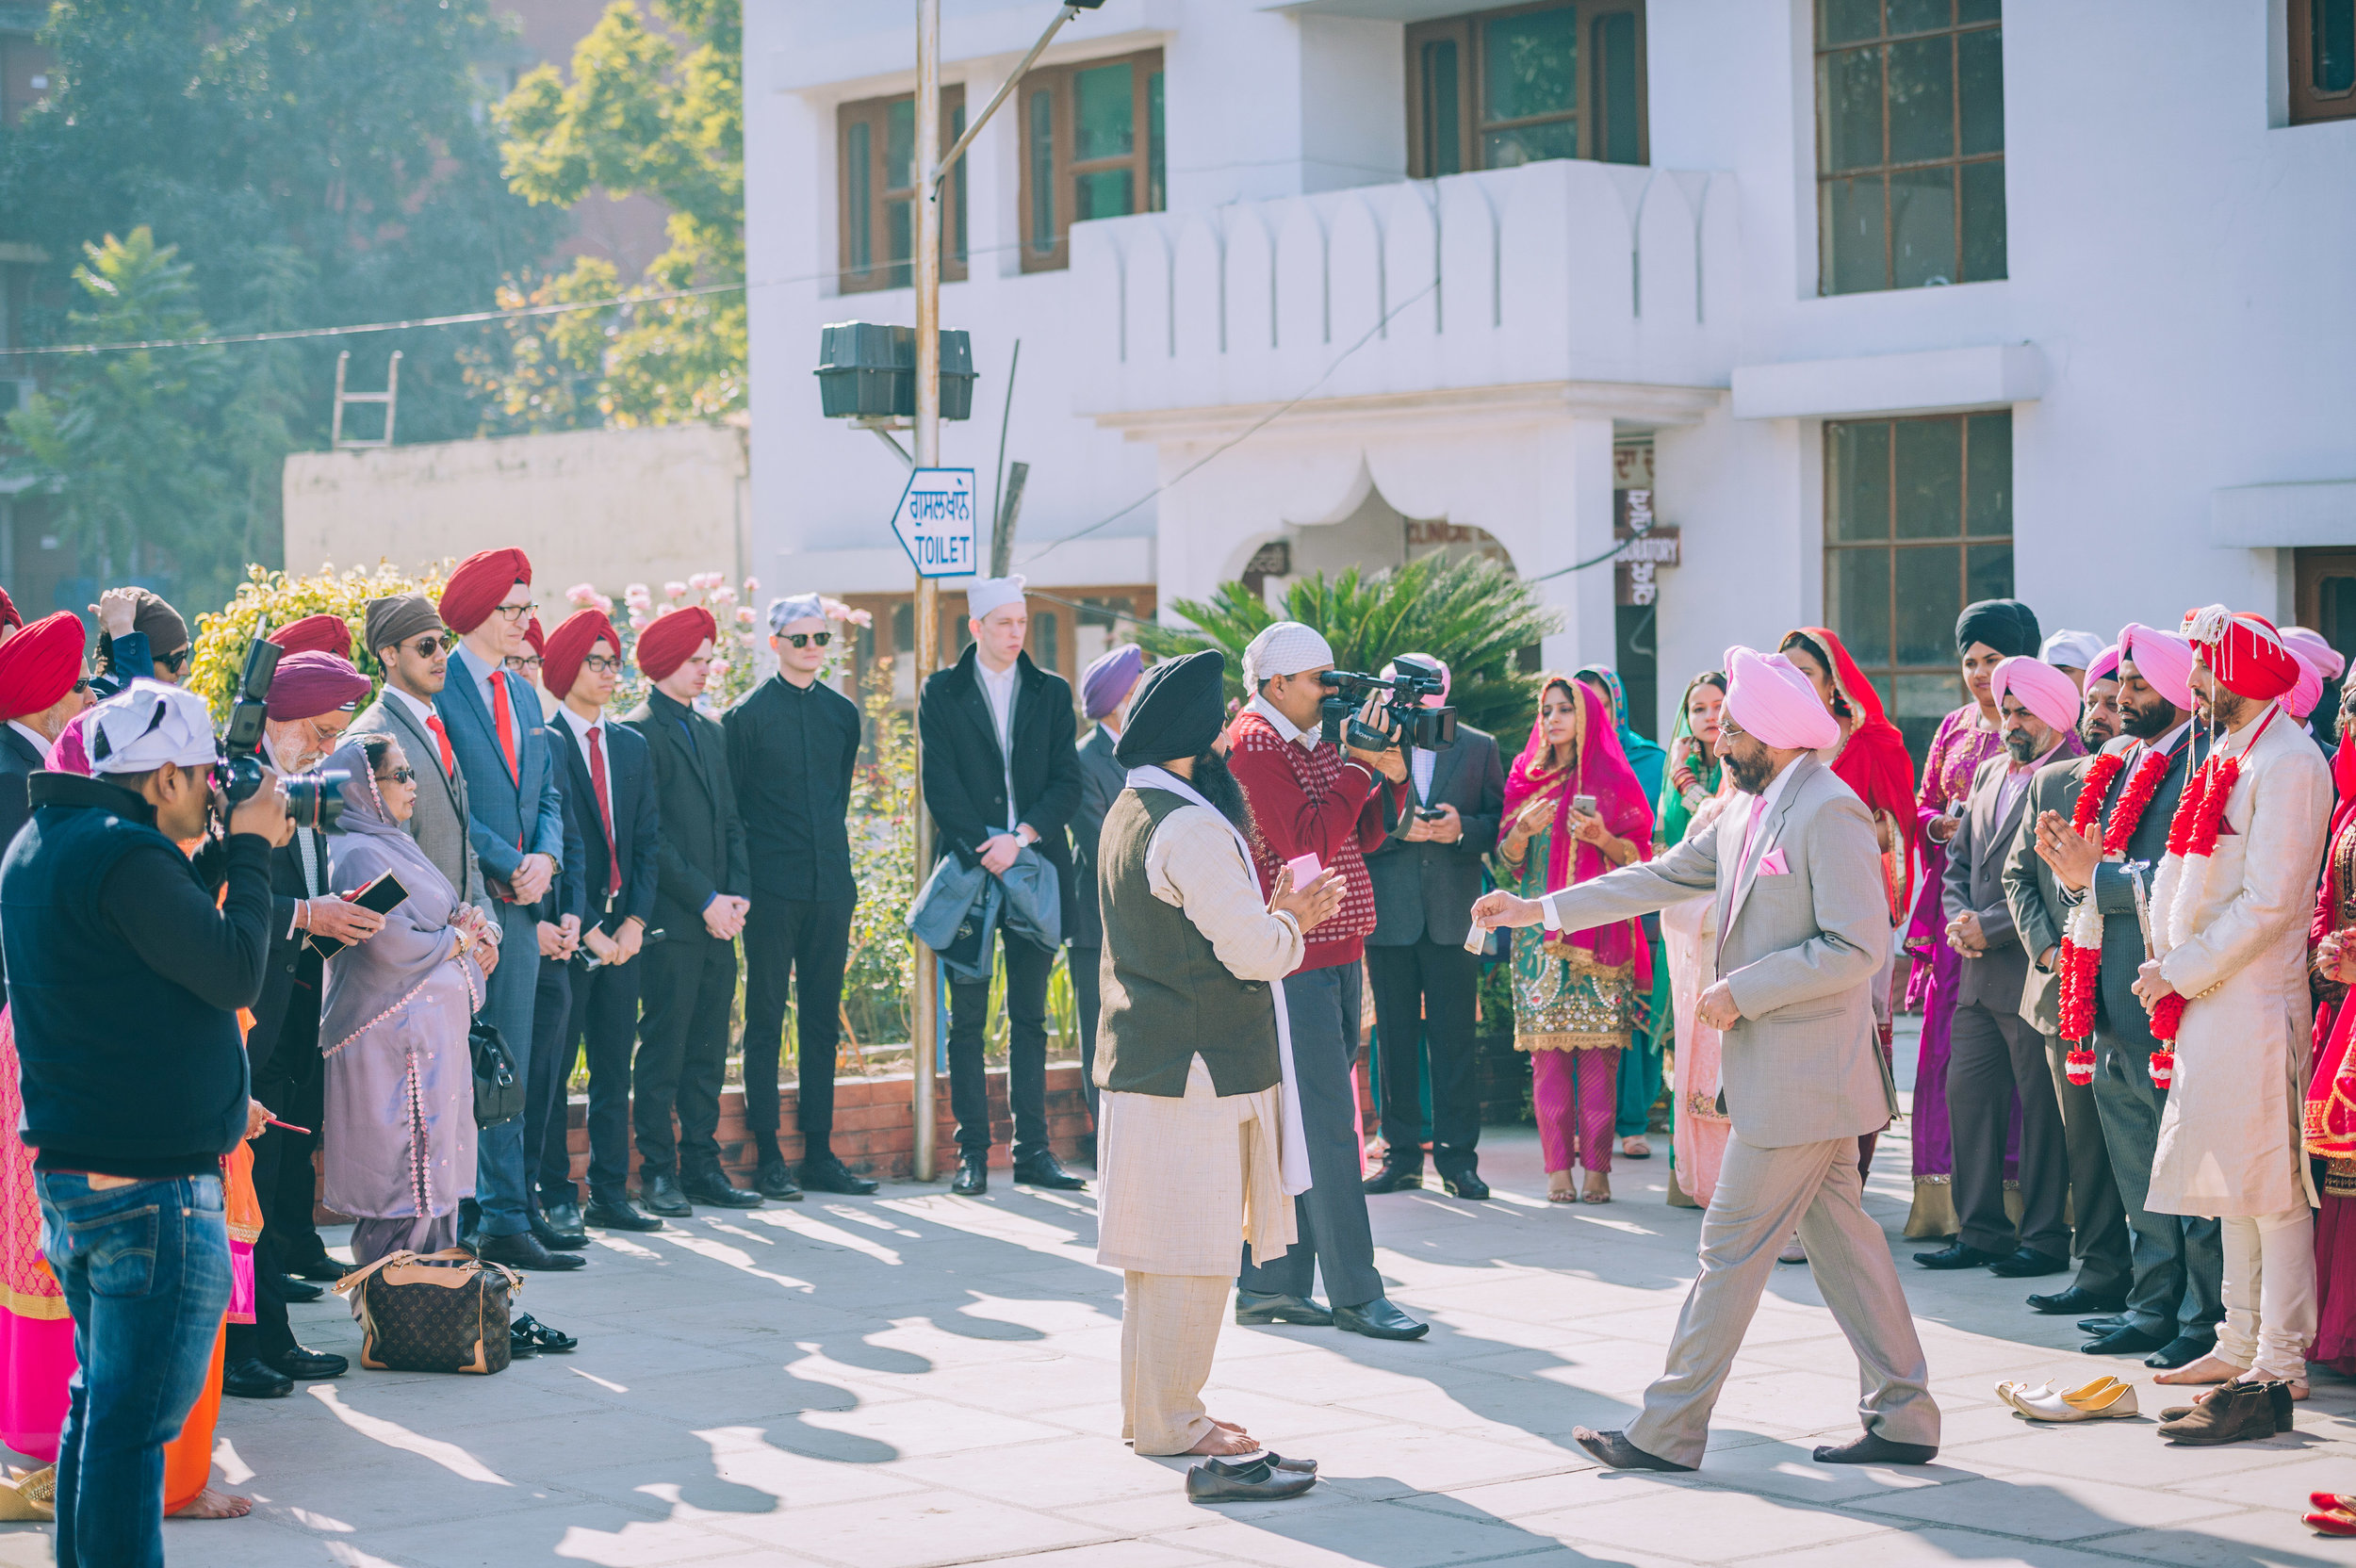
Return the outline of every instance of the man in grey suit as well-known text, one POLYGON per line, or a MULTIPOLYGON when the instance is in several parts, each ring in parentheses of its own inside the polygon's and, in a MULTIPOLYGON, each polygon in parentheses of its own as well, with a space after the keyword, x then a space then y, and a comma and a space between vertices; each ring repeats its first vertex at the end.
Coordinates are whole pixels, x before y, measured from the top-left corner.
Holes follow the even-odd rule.
POLYGON ((1094 727, 1076 747, 1081 777, 1080 803, 1067 825, 1072 843, 1075 920, 1066 932, 1068 971, 1072 988, 1082 1053, 1082 1079, 1092 1125, 1100 1103, 1093 1068, 1101 1005, 1099 968, 1102 960, 1103 925, 1097 879, 1099 841, 1106 813, 1126 786, 1127 771, 1113 754, 1125 722, 1128 700, 1143 673, 1143 651, 1137 644, 1121 644, 1106 650, 1083 670, 1079 694, 1084 715, 1094 727))
POLYGON ((1878 1043, 1871 988, 1886 957, 1890 933, 1875 832, 1866 806, 1811 753, 1840 737, 1813 687, 1785 657, 1735 646, 1725 657, 1730 681, 1720 749, 1735 786, 1753 800, 1663 855, 1532 902, 1500 890, 1481 897, 1474 915, 1484 926, 1539 924, 1570 932, 1654 911, 1713 890, 1720 912, 1716 979, 1700 996, 1696 1016, 1724 1032, 1720 1099, 1734 1130, 1702 1227, 1698 1278, 1685 1301, 1663 1375, 1647 1389, 1644 1410, 1626 1431, 1575 1430, 1581 1446, 1611 1468, 1693 1470, 1707 1447, 1709 1417, 1784 1242, 1797 1228, 1825 1302, 1860 1360, 1864 1434, 1846 1445, 1815 1448, 1818 1462, 1922 1464, 1936 1457, 1940 1416, 1927 1387, 1927 1365, 1883 1230, 1862 1211, 1857 1139, 1890 1124, 1897 1096, 1878 1043))
POLYGON ((364 635, 385 678, 376 700, 359 713, 347 733, 387 733, 397 738, 421 776, 416 807, 404 828, 461 896, 486 915, 493 947, 484 954, 486 974, 497 962, 498 911, 485 886, 469 835, 469 805, 466 780, 448 744, 433 702, 446 684, 451 638, 431 598, 417 592, 371 599, 367 605, 364 635))

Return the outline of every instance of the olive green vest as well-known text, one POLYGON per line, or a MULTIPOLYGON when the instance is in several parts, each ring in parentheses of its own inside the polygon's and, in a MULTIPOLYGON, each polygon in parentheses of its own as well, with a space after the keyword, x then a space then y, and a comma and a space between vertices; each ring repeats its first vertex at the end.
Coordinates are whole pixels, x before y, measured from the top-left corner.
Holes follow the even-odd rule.
POLYGON ((1148 884, 1147 853, 1153 834, 1165 818, 1193 803, 1167 791, 1130 789, 1122 791, 1106 813, 1100 841, 1098 877, 1104 931, 1100 965, 1102 1007, 1093 1075, 1100 1089, 1183 1099, 1193 1056, 1202 1054, 1220 1096, 1258 1092, 1279 1083, 1280 1068, 1274 1004, 1267 982, 1239 980, 1219 959, 1211 943, 1182 910, 1155 896, 1148 884))

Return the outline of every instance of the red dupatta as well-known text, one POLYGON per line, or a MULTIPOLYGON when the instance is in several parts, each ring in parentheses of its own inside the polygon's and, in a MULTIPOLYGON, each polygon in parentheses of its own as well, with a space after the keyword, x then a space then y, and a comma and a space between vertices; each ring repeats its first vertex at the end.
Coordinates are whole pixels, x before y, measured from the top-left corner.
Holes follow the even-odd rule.
MULTIPOLYGON (((1530 797, 1550 792, 1555 802, 1548 845, 1547 890, 1557 890, 1593 879, 1613 869, 1597 847, 1575 838, 1567 824, 1571 800, 1581 793, 1595 796, 1598 815, 1611 834, 1635 843, 1641 858, 1649 858, 1654 822, 1652 808, 1619 744, 1612 718, 1592 689, 1567 676, 1546 675, 1540 683, 1541 707, 1549 689, 1563 689, 1579 706, 1579 755, 1570 768, 1550 768, 1543 712, 1535 719, 1528 743, 1510 769, 1504 791, 1504 817, 1509 823, 1530 797)), ((1599 965, 1614 968, 1634 956, 1638 989, 1648 991, 1651 985, 1651 955, 1639 923, 1628 920, 1561 937, 1561 942, 1591 951, 1599 965)))
POLYGON ((1912 909, 1917 818, 1914 767, 1900 730, 1887 718, 1879 694, 1836 634, 1823 627, 1801 627, 1794 629, 1816 645, 1830 661, 1835 687, 1851 710, 1852 727, 1831 769, 1859 796, 1876 817, 1887 816, 1892 821, 1894 846, 1884 858, 1886 890, 1890 896, 1893 927, 1912 909))
MULTIPOLYGON (((2356 1064, 2349 1061, 2350 1036, 2356 1029, 2356 1008, 2345 995, 2335 1009, 2318 1010, 2314 1022, 2315 1061, 2303 1112, 2303 1140, 2306 1152, 2338 1161, 2356 1160, 2356 1064)), ((2356 740, 2343 735, 2333 757, 2333 774, 2337 798, 2327 837, 2316 908, 2311 924, 2310 946, 2338 929, 2339 909, 2352 896, 2337 848, 2343 833, 2356 816, 2356 740)))

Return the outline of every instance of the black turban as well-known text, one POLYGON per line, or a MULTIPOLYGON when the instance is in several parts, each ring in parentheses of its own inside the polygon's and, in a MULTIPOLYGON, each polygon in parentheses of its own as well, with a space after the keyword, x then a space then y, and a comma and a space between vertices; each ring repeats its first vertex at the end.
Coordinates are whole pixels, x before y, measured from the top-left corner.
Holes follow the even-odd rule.
POLYGON ((1959 615, 1955 632, 1958 656, 1975 643, 1984 644, 2006 657, 2037 657, 2042 642, 2036 612, 2019 599, 1985 599, 1967 606, 1959 615))
POLYGON ((1115 747, 1115 760, 1127 768, 1200 756, 1212 748, 1225 722, 1223 655, 1217 649, 1205 649, 1157 664, 1142 678, 1132 697, 1127 725, 1115 747))

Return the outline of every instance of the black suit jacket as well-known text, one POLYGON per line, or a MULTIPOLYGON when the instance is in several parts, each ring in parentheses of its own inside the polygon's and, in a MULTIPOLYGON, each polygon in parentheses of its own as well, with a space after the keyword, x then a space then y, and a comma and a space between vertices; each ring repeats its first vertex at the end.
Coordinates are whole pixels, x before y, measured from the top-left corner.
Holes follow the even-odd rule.
MULTIPOLYGON (((2092 890, 2104 918, 2097 1014, 2104 1030, 2135 1049, 2150 1049, 2152 1042, 2149 1015, 2131 990, 2144 960, 2143 939, 2134 906, 2133 889, 2123 862, 2105 862, 2098 866, 2092 890)), ((2125 846, 2125 860, 2143 862, 2155 870, 2165 852, 2168 829, 2189 774, 2206 755, 2197 742, 2198 727, 2189 727, 2173 743, 2170 767, 2125 846)), ((2109 790, 2100 820, 2107 822, 2135 768, 2123 769, 2109 790)), ((2148 892, 2153 873, 2147 870, 2143 878, 2148 892)))
POLYGON ((1100 723, 1076 748, 1081 776, 1081 800, 1071 820, 1072 855, 1076 885, 1077 923, 1067 927, 1067 939, 1072 947, 1101 949, 1103 929, 1097 876, 1100 841, 1104 816, 1124 787, 1128 770, 1114 758, 1115 738, 1100 723))
MULTIPOLYGON (((303 865, 301 838, 297 837, 270 851, 271 888, 271 925, 262 989, 254 1008, 255 1021, 246 1039, 249 1060, 256 1076, 270 1071, 283 1032, 292 1043, 307 1049, 317 1048, 317 1018, 288 1031, 289 1007, 296 995, 296 982, 307 969, 308 997, 313 1010, 320 1004, 322 960, 309 944, 308 932, 293 929, 297 906, 311 896, 303 865)), ((337 890, 333 878, 330 835, 314 833, 315 881, 322 894, 337 890)), ((304 1076, 291 1063, 279 1065, 278 1075, 298 1078, 304 1076)))
MULTIPOLYGON (((582 811, 596 809, 586 794, 576 789, 560 757, 552 770, 560 801, 564 848, 559 874, 535 908, 538 920, 558 924, 567 914, 580 918, 585 929, 591 907, 581 869, 584 835, 588 830, 582 811)), ((552 750, 559 743, 556 733, 564 727, 561 719, 547 722, 552 750)))
POLYGON ((561 715, 549 727, 564 764, 559 771, 560 788, 569 800, 577 800, 581 843, 578 862, 587 911, 597 914, 609 935, 630 917, 652 928, 657 888, 660 821, 648 745, 639 730, 616 720, 602 723, 600 740, 606 760, 616 857, 621 864, 621 889, 608 907, 609 862, 602 825, 598 822, 589 760, 570 724, 561 715))
POLYGON ((1977 914, 1985 946, 1981 957, 1962 957, 1956 994, 1957 1004, 1979 1004, 2004 1015, 2019 1011, 2031 956, 2022 940, 2003 882, 2007 858, 2028 811, 2035 777, 2022 786, 2001 817, 1996 808, 2012 764, 2009 755, 2002 752, 1983 761, 1975 774, 1966 809, 1949 843, 1942 887, 1942 908, 1950 921, 1968 909, 1977 914))
MULTIPOLYGON (((968 865, 978 863, 980 843, 1007 830, 1006 767, 990 706, 977 679, 977 649, 970 645, 955 667, 929 675, 923 687, 918 714, 924 755, 921 787, 940 831, 936 857, 955 852, 968 865)), ((1036 850, 1058 871, 1063 928, 1072 930, 1077 920, 1074 876, 1067 827, 1081 800, 1081 772, 1075 749, 1076 723, 1070 686, 1060 677, 1039 670, 1025 653, 1018 655, 1017 694, 1011 730, 1015 817, 1039 835, 1036 850)))
POLYGON ((751 885, 747 848, 727 762, 725 733, 717 723, 655 690, 623 720, 647 743, 661 825, 657 855, 656 923, 676 940, 704 934, 703 910, 714 894, 749 897, 751 885))
MULTIPOLYGON (((11 726, 0 722, 0 857, 30 819, 29 784, 30 775, 41 768, 46 755, 11 726)), ((0 962, 0 984, 5 982, 5 964, 0 962)))
POLYGON ((1366 857, 1376 906, 1376 927, 1366 939, 1366 946, 1407 946, 1426 937, 1437 942, 1462 944, 1470 927, 1470 907, 1481 893, 1482 858, 1496 846, 1500 828, 1504 779, 1497 744, 1489 733, 1460 724, 1455 742, 1435 754, 1429 805, 1454 805, 1461 820, 1462 837, 1456 843, 1411 842, 1399 837, 1414 822, 1407 790, 1385 786, 1377 792, 1388 837, 1366 857))

